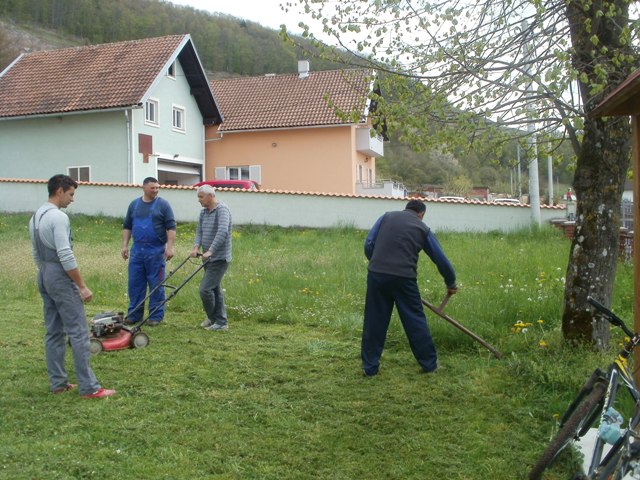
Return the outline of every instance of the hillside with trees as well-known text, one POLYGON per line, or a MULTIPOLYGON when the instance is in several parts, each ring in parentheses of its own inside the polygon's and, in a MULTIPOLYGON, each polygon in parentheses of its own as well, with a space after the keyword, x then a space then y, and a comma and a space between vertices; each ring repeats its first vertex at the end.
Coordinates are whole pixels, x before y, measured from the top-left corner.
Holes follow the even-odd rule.
MULTIPOLYGON (((221 14, 213 14, 159 0, 5 0, 0 3, 0 72, 22 52, 89 44, 105 43, 173 34, 190 33, 203 65, 212 79, 230 76, 252 76, 270 73, 294 73, 299 59, 310 58, 312 70, 329 70, 353 65, 355 57, 340 51, 330 60, 314 54, 316 46, 302 38, 296 38, 296 42, 284 41, 279 33, 256 23, 221 14)), ((390 141, 385 147, 385 158, 379 159, 377 177, 402 181, 411 191, 420 192, 430 185, 442 185, 449 194, 468 195, 472 186, 488 186, 491 191, 513 195, 526 190, 526 153, 521 157, 523 177, 516 186, 516 143, 512 142, 497 153, 484 147, 480 137, 473 148, 445 154, 436 147, 420 148, 403 141, 400 135, 392 133, 390 141)), ((571 154, 559 154, 553 178, 562 184, 571 184, 571 154)), ((546 163, 541 163, 540 176, 546 178, 546 163)))
MULTIPOLYGON (((6 0, 0 3, 0 20, 29 29, 38 29, 53 31, 80 44, 97 44, 168 35, 189 33, 197 47, 200 58, 207 71, 219 75, 237 75, 250 76, 268 73, 291 73, 296 71, 297 61, 302 55, 301 49, 283 41, 277 32, 252 22, 225 15, 217 15, 187 7, 174 5, 167 1, 151 0, 40 0, 6 0)), ((317 70, 338 69, 339 63, 316 59, 313 66, 317 70)), ((3 65, 7 64, 7 55, 2 55, 3 65)))

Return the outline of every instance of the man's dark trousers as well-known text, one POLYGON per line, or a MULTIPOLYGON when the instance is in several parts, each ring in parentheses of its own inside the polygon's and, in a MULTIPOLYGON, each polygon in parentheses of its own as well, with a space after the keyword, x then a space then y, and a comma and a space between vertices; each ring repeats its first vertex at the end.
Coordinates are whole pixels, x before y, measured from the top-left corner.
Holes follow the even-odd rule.
POLYGON ((424 371, 428 372, 433 371, 437 368, 437 354, 425 316, 416 279, 401 277, 368 271, 367 287, 361 352, 364 371, 367 375, 373 375, 377 373, 394 304, 395 303, 400 318, 414 356, 424 371))

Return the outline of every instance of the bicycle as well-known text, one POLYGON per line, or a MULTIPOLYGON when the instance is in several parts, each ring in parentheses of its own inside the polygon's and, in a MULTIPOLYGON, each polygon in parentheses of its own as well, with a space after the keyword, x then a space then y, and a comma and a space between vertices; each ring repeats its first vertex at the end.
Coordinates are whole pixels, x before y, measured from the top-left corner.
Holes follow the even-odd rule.
POLYGON ((541 479, 543 473, 553 462, 561 451, 573 440, 578 440, 586 434, 599 417, 598 433, 593 450, 588 457, 590 461, 587 471, 576 475, 573 480, 603 480, 640 479, 640 441, 636 442, 640 435, 636 430, 640 421, 640 395, 628 366, 628 360, 634 350, 640 343, 640 333, 633 333, 620 318, 593 298, 587 297, 588 302, 598 310, 613 325, 622 329, 630 339, 609 366, 606 372, 596 369, 561 419, 559 431, 530 471, 529 480, 541 479), (623 419, 613 407, 620 388, 625 388, 629 393, 633 402, 633 408, 626 429, 622 428, 623 419), (611 445, 605 455, 605 444, 611 445))

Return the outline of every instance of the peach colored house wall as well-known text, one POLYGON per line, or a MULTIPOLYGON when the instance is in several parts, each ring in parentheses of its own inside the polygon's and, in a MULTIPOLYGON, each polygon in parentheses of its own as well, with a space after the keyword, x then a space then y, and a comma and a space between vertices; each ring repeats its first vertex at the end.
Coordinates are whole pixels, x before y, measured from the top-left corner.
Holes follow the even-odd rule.
POLYGON ((367 180, 366 169, 371 169, 372 178, 375 178, 375 161, 356 151, 355 146, 355 126, 338 126, 242 132, 224 132, 221 138, 217 132, 217 127, 207 127, 205 147, 206 151, 205 174, 206 179, 214 179, 215 167, 246 166, 260 165, 261 169, 260 187, 264 190, 279 190, 354 194, 357 175, 357 164, 363 165, 363 177, 367 180))

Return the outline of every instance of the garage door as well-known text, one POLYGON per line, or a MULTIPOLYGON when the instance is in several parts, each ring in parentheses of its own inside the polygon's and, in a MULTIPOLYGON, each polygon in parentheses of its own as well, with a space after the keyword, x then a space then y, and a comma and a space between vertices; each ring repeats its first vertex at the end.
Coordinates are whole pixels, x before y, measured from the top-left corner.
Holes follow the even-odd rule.
POLYGON ((157 164, 158 172, 158 179, 161 184, 176 185, 192 185, 202 180, 202 165, 183 162, 168 161, 159 159, 157 164))

